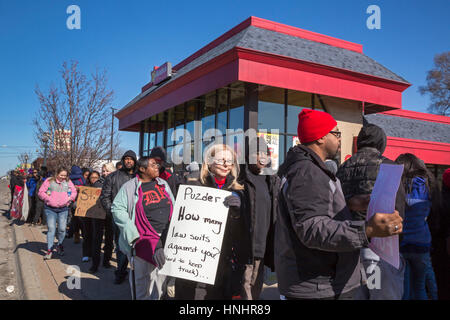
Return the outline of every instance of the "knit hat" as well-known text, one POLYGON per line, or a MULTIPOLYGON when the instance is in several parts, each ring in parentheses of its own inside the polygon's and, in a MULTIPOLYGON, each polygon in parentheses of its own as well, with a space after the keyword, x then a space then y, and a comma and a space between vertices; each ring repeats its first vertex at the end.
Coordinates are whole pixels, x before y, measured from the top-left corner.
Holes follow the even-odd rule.
POLYGON ((167 160, 167 154, 165 149, 161 146, 157 146, 153 148, 150 153, 149 158, 158 158, 162 160, 162 167, 169 168, 171 167, 171 165, 167 160))
POLYGON ((303 109, 297 118, 299 119, 297 132, 301 143, 305 143, 312 142, 319 139, 323 137, 331 131, 337 124, 336 120, 329 114, 325 112, 315 110, 307 109, 303 109))
POLYGON ((443 183, 449 188, 450 188, 450 168, 449 168, 444 171, 442 179, 443 179, 443 183))
POLYGON ((186 170, 190 172, 191 173, 197 171, 199 171, 199 164, 195 161, 191 162, 186 168, 186 170))

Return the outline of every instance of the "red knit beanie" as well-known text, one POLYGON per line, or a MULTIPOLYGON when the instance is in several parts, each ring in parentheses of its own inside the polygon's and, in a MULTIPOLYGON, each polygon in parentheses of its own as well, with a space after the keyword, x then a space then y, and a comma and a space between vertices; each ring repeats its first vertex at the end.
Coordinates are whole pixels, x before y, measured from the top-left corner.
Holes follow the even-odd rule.
POLYGON ((449 168, 445 170, 443 174, 443 182, 449 189, 450 187, 450 168, 449 168))
POLYGON ((319 139, 323 137, 331 131, 337 124, 337 123, 331 115, 325 112, 308 109, 303 109, 297 118, 299 119, 297 132, 301 143, 306 143, 314 141, 319 139))

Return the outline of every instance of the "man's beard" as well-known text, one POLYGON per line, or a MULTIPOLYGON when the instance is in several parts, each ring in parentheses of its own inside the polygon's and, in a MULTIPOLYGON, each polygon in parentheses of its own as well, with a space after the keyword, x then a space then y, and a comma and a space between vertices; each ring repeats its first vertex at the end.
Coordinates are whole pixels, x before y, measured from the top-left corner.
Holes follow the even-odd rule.
POLYGON ((341 146, 339 146, 333 154, 333 152, 329 152, 327 158, 328 159, 333 160, 337 159, 339 155, 341 150, 341 146))

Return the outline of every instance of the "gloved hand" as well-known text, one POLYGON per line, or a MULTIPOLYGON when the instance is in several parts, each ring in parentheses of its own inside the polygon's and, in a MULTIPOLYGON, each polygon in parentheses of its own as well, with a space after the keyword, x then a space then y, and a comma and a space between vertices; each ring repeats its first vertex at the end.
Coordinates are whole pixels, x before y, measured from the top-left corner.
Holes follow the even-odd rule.
POLYGON ((164 265, 166 261, 164 253, 164 249, 162 248, 157 248, 153 256, 153 260, 154 260, 156 264, 158 269, 161 269, 164 265))
POLYGON ((230 195, 224 199, 224 205, 228 207, 240 208, 241 204, 241 201, 239 196, 234 195, 230 195))

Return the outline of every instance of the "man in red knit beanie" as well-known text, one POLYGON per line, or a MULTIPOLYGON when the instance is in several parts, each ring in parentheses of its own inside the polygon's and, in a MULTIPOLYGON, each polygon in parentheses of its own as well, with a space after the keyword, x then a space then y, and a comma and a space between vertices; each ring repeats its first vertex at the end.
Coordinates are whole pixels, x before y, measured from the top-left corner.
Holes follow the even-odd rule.
POLYGON ((341 143, 341 134, 333 117, 325 112, 305 109, 299 114, 298 133, 301 144, 290 149, 278 173, 282 179, 282 186, 278 201, 279 208, 275 234, 275 265, 280 293, 288 299, 296 300, 308 299, 349 300, 354 298, 361 285, 360 249, 368 245, 370 237, 388 237, 402 232, 402 220, 397 211, 393 213, 377 213, 368 221, 354 221, 351 213, 347 206, 339 181, 332 172, 328 170, 323 161, 333 159, 339 151, 341 143))

